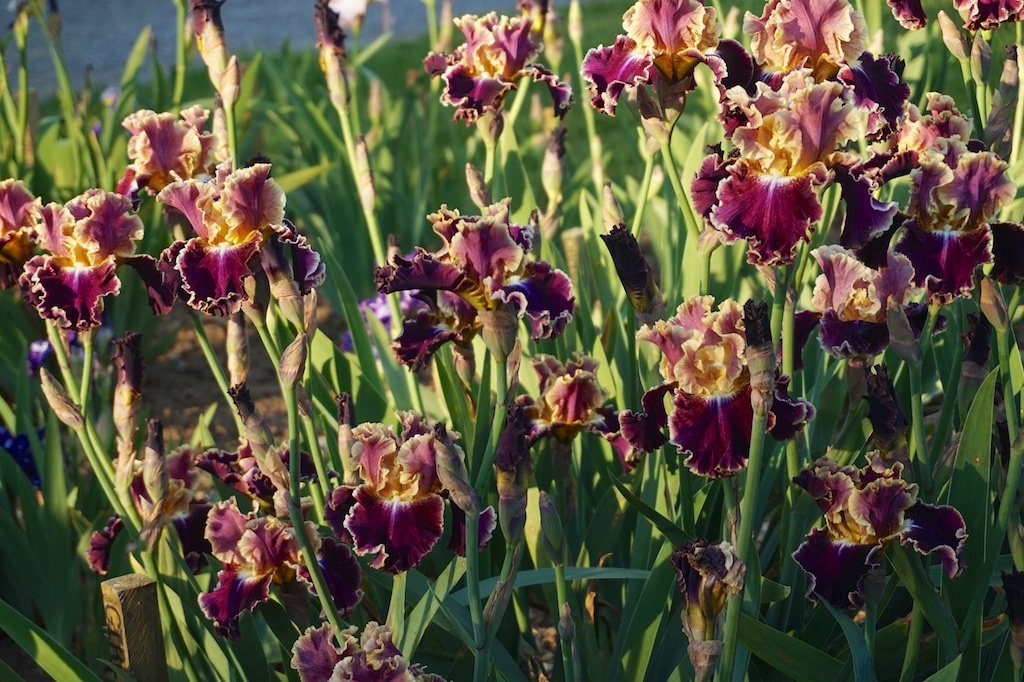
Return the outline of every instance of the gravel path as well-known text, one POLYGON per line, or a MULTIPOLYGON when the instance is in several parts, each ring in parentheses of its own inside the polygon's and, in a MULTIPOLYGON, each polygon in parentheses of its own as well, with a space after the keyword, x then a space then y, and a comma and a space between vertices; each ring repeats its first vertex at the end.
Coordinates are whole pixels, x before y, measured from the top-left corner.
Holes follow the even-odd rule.
MULTIPOLYGON (((165 64, 172 64, 175 39, 175 5, 169 0, 59 0, 63 31, 62 39, 70 75, 76 87, 81 85, 87 70, 91 70, 96 83, 117 84, 130 49, 145 25, 151 25, 158 55, 165 64)), ((315 40, 313 21, 313 0, 229 0, 222 9, 229 49, 243 53, 258 49, 275 49, 287 43, 296 48, 312 48, 315 40)), ((409 36, 425 31, 426 23, 423 3, 419 0, 390 0, 390 10, 384 13, 380 4, 370 5, 363 33, 365 42, 380 34, 385 14, 394 36, 409 36)), ((51 62, 37 25, 33 22, 29 51, 30 73, 33 87, 45 94, 53 91, 55 83, 51 62)), ((493 9, 508 13, 515 12, 515 0, 453 0, 454 16, 469 13, 485 13, 493 9)), ((10 45, 5 55, 10 69, 17 56, 10 45)), ((10 8, 0 11, 4 24, 9 25, 12 15, 10 8)))

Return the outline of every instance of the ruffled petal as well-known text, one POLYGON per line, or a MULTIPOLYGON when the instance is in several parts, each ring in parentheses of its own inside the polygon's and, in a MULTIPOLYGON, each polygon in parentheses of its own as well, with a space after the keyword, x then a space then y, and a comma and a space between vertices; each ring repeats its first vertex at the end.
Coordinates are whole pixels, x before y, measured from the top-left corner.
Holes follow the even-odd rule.
MULTIPOLYGON (((361 581, 361 569, 357 560, 350 547, 331 537, 321 539, 321 548, 316 558, 328 590, 339 614, 346 614, 358 604, 363 595, 360 585, 361 581)), ((316 594, 308 569, 303 565, 299 572, 300 576, 309 583, 310 591, 316 594)))
POLYGON ((530 318, 531 335, 534 340, 560 335, 573 316, 575 299, 572 293, 572 282, 563 271, 554 268, 544 260, 527 263, 521 278, 513 278, 503 287, 492 292, 493 299, 511 304, 520 316, 526 315, 530 318))
POLYGON ((928 289, 930 300, 942 303, 948 303, 958 296, 967 296, 974 287, 974 273, 978 266, 992 262, 991 234, 987 225, 968 232, 938 231, 925 231, 911 221, 894 249, 909 259, 914 268, 914 284, 928 289))
POLYGON ((355 493, 355 503, 344 522, 344 526, 352 535, 356 551, 361 555, 374 554, 369 566, 395 574, 413 568, 427 555, 441 537, 443 528, 443 501, 440 496, 432 495, 417 500, 405 501, 394 499, 385 500, 377 496, 366 486, 360 486, 355 493))
POLYGON ((620 431, 632 447, 645 452, 652 452, 668 441, 663 431, 668 425, 668 414, 665 407, 664 399, 666 394, 675 388, 674 384, 664 384, 646 391, 642 398, 643 411, 637 412, 626 410, 620 413, 619 417, 620 431))
POLYGON ((297 638, 292 648, 291 668, 298 672, 301 682, 328 682, 331 678, 338 663, 342 661, 342 655, 332 642, 334 630, 332 624, 326 623, 319 628, 309 627, 301 636, 297 638))
POLYGON ((680 390, 675 391, 672 413, 669 417, 670 441, 678 447, 680 451, 690 453, 684 463, 695 473, 713 478, 729 477, 739 471, 747 464, 753 415, 749 386, 737 394, 705 398, 692 395, 680 390))
POLYGON ((756 173, 742 160, 730 168, 729 176, 719 184, 716 197, 717 202, 710 212, 710 221, 732 240, 739 238, 746 239, 749 245, 748 258, 749 263, 770 266, 792 262, 799 240, 808 241, 808 232, 823 213, 816 190, 823 182, 823 177, 814 172, 793 177, 756 173))
POLYGON ((197 310, 219 316, 226 316, 235 313, 247 298, 244 281, 253 274, 248 264, 259 248, 260 234, 254 231, 248 240, 236 245, 209 246, 199 239, 190 239, 177 255, 176 267, 181 276, 182 287, 187 296, 186 303, 197 310))
POLYGON ((441 97, 442 103, 456 108, 454 118, 464 120, 468 123, 475 122, 480 115, 500 109, 505 94, 514 88, 513 84, 502 79, 484 74, 476 76, 466 64, 458 63, 448 68, 443 75, 446 86, 441 97))
POLYGON ((1024 3, 1020 0, 954 0, 953 5, 959 12, 964 21, 964 28, 969 31, 990 30, 997 28, 1001 23, 1020 21, 1024 15, 1024 3))
POLYGON ((879 566, 873 557, 881 545, 865 545, 831 540, 825 530, 813 529, 804 542, 793 554, 793 558, 807 574, 808 588, 807 597, 813 600, 824 599, 837 608, 858 608, 864 603, 863 592, 864 582, 871 569, 879 566))
POLYGON ((100 326, 104 296, 119 294, 120 282, 115 273, 116 266, 113 257, 95 266, 62 266, 57 258, 49 255, 34 256, 27 262, 19 282, 28 302, 36 308, 42 318, 52 320, 64 328, 81 332, 100 326))
POLYGON ((916 486, 908 484, 901 479, 889 478, 880 478, 869 483, 850 496, 847 508, 851 519, 880 541, 884 541, 898 533, 905 513, 916 501, 916 486))
MULTIPOLYGON (((451 504, 450 508, 452 515, 452 524, 451 535, 446 548, 461 557, 466 557, 466 516, 464 511, 455 504, 451 504)), ((489 506, 480 512, 478 519, 478 547, 484 547, 490 540, 497 523, 497 514, 493 507, 489 506)))
POLYGON ((101 575, 106 575, 108 571, 112 547, 115 539, 123 529, 123 522, 120 516, 115 515, 110 517, 102 530, 96 531, 90 536, 89 547, 87 553, 87 562, 92 570, 101 575))
POLYGON ((218 573, 218 582, 213 590, 199 594, 199 603, 204 614, 214 622, 216 633, 229 639, 237 639, 240 633, 238 619, 244 611, 252 611, 256 606, 269 598, 269 588, 272 578, 272 573, 260 576, 231 564, 218 573))
POLYGON ((947 574, 951 579, 964 570, 960 560, 964 543, 968 537, 964 520, 959 511, 948 505, 937 506, 918 501, 915 505, 906 510, 905 517, 907 524, 900 536, 901 542, 910 545, 918 552, 926 556, 934 554, 938 556, 947 574))
POLYGON ((923 8, 921 0, 886 0, 894 17, 903 28, 910 30, 917 30, 923 28, 928 20, 923 8))
POLYGON ((238 547, 239 543, 246 531, 246 525, 249 519, 238 510, 236 504, 233 499, 226 502, 217 503, 210 511, 207 518, 205 535, 211 546, 211 554, 219 560, 225 563, 240 563, 244 561, 238 547))
POLYGON ((639 48, 633 40, 620 34, 612 46, 607 47, 603 46, 589 50, 583 61, 581 70, 584 78, 587 82, 592 104, 598 110, 613 116, 622 91, 626 86, 637 86, 651 82, 654 60, 652 54, 639 48))
POLYGON ((848 169, 840 164, 833 167, 834 180, 839 186, 846 208, 840 242, 847 249, 858 249, 875 237, 883 233, 890 228, 898 208, 896 202, 881 201, 875 198, 873 183, 865 176, 857 177, 848 169))
POLYGON ((790 377, 783 375, 776 379, 773 401, 770 410, 768 432, 775 440, 784 441, 795 437, 815 415, 815 409, 813 405, 804 399, 791 397, 788 393, 790 377))

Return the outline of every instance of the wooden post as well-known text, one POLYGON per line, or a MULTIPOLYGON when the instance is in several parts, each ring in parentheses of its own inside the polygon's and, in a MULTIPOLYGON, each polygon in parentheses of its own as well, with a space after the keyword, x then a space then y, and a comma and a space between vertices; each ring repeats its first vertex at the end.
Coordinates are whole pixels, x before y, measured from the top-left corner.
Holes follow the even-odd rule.
POLYGON ((111 661, 126 670, 139 682, 165 682, 168 678, 155 581, 146 575, 130 574, 102 581, 101 586, 106 624, 111 652, 111 661))

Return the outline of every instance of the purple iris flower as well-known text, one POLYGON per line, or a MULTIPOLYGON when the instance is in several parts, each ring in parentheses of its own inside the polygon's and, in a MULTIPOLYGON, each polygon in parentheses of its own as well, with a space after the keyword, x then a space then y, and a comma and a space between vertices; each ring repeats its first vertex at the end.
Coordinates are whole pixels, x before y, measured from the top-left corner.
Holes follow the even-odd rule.
POLYGON ((801 472, 793 481, 813 496, 825 516, 825 529, 813 529, 793 556, 808 576, 808 598, 824 599, 838 608, 856 608, 863 605, 865 582, 870 573, 880 567, 879 559, 886 543, 895 540, 926 556, 935 556, 939 558, 947 575, 952 579, 962 571, 960 558, 967 535, 964 519, 956 509, 947 505, 936 506, 917 500, 917 485, 902 480, 902 463, 887 464, 875 453, 871 453, 866 467, 840 466, 825 456, 801 472))
POLYGON ((386 680, 409 682, 443 682, 443 678, 425 672, 422 667, 407 660, 393 642, 391 628, 371 620, 364 627, 361 636, 357 639, 358 628, 353 626, 338 633, 331 624, 308 628, 296 641, 292 648, 291 668, 298 672, 300 682, 329 682, 333 680, 350 680, 354 682, 382 682, 386 680))

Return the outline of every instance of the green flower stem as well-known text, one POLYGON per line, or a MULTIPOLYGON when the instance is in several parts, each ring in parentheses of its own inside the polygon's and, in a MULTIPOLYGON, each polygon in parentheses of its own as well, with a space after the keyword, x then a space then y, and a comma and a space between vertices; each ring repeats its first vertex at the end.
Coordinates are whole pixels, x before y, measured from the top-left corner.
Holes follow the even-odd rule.
MULTIPOLYGON (((665 164, 665 171, 669 178, 678 202, 686 230, 686 241, 683 249, 694 249, 698 248, 699 231, 698 222, 689 198, 682 185, 680 175, 671 147, 671 138, 664 140, 661 146, 662 157, 665 164)), ((701 255, 702 266, 699 272, 695 292, 706 292, 708 288, 710 271, 710 255, 701 255)), ((684 286, 684 292, 689 291, 684 286)))
MULTIPOLYGON (((562 628, 558 628, 560 640, 560 648, 564 671, 564 679, 568 682, 574 682, 577 678, 574 653, 574 638, 566 635, 562 628)), ((560 560, 554 564, 556 594, 559 607, 569 609, 567 582, 565 576, 565 569, 560 560)))
POLYGON ((920 646, 924 622, 924 615, 920 604, 915 600, 912 611, 908 631, 904 657, 899 682, 914 682, 917 660, 920 655, 920 646))
MULTIPOLYGON (((932 462, 939 462, 942 455, 942 451, 949 439, 954 411, 957 401, 953 399, 942 400, 942 405, 930 453, 932 462)), ((956 343, 954 347, 954 357, 942 386, 944 396, 954 396, 958 395, 960 381, 965 350, 963 343, 956 343)), ((957 331, 964 331, 963 308, 958 300, 953 307, 953 313, 957 322, 957 331)))
POLYGON ((279 381, 286 408, 289 439, 289 491, 287 497, 287 505, 291 522, 302 553, 304 563, 310 575, 322 608, 332 626, 340 633, 343 628, 341 620, 322 573, 310 539, 308 535, 300 506, 301 495, 300 486, 300 475, 301 453, 299 434, 298 400, 295 386, 286 386, 279 376, 279 381))
MULTIPOLYGON (((601 139, 596 132, 595 115, 592 107, 587 103, 580 107, 582 111, 589 144, 589 156, 591 164, 591 171, 596 196, 600 202, 603 195, 605 180, 601 139)), ((580 73, 584 57, 582 44, 583 34, 582 25, 583 21, 580 0, 571 0, 567 16, 569 38, 572 45, 577 67, 575 71, 579 77, 579 92, 588 92, 588 88, 580 73)))
POLYGON ((481 598, 480 583, 479 548, 477 540, 479 536, 479 514, 466 514, 466 576, 470 615, 472 623, 475 650, 474 655, 474 682, 487 682, 490 671, 490 660, 488 642, 488 631, 485 623, 481 598))
POLYGON ((317 475, 317 481, 308 483, 308 488, 311 496, 318 521, 323 521, 325 517, 325 508, 326 488, 328 477, 324 462, 324 454, 322 450, 313 420, 313 415, 308 415, 302 422, 306 440, 317 475))
POLYGON ((88 417, 88 406, 92 380, 94 359, 95 329, 89 329, 81 334, 81 339, 84 351, 82 369, 82 376, 79 388, 78 403, 84 417, 88 417))
POLYGON ((188 9, 185 0, 173 0, 176 7, 176 22, 177 34, 172 101, 172 110, 176 111, 180 109, 183 98, 184 87, 187 65, 187 41, 188 9))
POLYGON ((652 181, 654 165, 654 155, 650 153, 645 162, 644 174, 642 178, 639 195, 635 209, 633 224, 631 232, 635 236, 639 236, 649 197, 650 188, 652 181))
POLYGON ((436 9, 436 0, 422 0, 425 7, 428 40, 432 50, 439 50, 438 39, 438 21, 436 9))
POLYGON ((13 24, 13 32, 19 58, 18 75, 18 94, 16 139, 15 150, 15 156, 19 166, 23 166, 28 158, 28 149, 29 85, 27 59, 27 40, 29 20, 26 7, 17 11, 13 24))
POLYGON ((1012 388, 1013 384, 1011 375, 1010 348, 1013 341, 1012 327, 996 332, 999 362, 1001 373, 1000 379, 1002 383, 1008 434, 1011 443, 1016 440, 1019 432, 1019 409, 1016 398, 1012 388))
POLYGON ((1009 163, 1011 167, 1015 167, 1020 159, 1022 133, 1024 133, 1024 64, 1021 60, 1020 46, 1024 44, 1024 29, 1020 22, 1014 22, 1016 37, 1015 43, 1017 52, 1018 80, 1016 98, 1016 105, 1014 109, 1013 124, 1011 131, 1011 149, 1009 157, 1009 163))
MULTIPOLYGON (((1021 467, 1024 462, 1024 438, 1019 433, 1011 447, 1005 485, 1001 495, 996 527, 994 537, 998 538, 1007 533, 1011 516, 1016 520, 1019 515, 1019 510, 1014 502, 1018 492, 1021 474, 1021 467)), ((1018 543, 1017 550, 1013 552, 1014 563, 1017 570, 1024 570, 1024 553, 1020 552, 1018 543)), ((1014 527, 1014 532, 1009 535, 1019 535, 1014 527)), ((1016 546, 1011 541, 1011 550, 1016 546)))
MULTIPOLYGON (((190 311, 190 317, 197 341, 215 380, 227 404, 232 406, 233 402, 229 394, 228 379, 214 351, 198 313, 190 311)), ((231 412, 234 418, 237 434, 241 436, 244 432, 244 425, 236 410, 232 409, 231 412)))
MULTIPOLYGON (((739 559, 749 566, 749 558, 752 551, 756 551, 752 541, 754 514, 756 509, 758 488, 761 480, 762 457, 768 414, 767 410, 754 412, 751 430, 751 441, 747 468, 745 473, 744 490, 740 503, 739 529, 736 540, 736 553, 739 559)), ((721 662, 722 680, 732 680, 738 643, 739 623, 742 609, 743 589, 737 594, 729 596, 726 615, 723 656, 721 662)), ((761 576, 749 575, 746 580, 759 580, 761 576)))
POLYGON ((909 363, 909 369, 911 389, 912 433, 915 473, 923 493, 928 494, 933 487, 931 459, 926 446, 924 422, 921 367, 921 363, 909 363))

